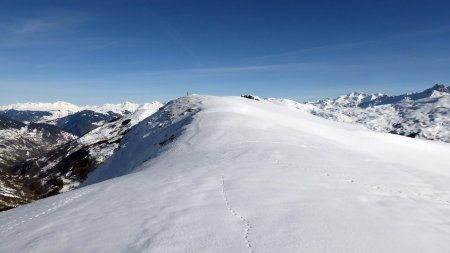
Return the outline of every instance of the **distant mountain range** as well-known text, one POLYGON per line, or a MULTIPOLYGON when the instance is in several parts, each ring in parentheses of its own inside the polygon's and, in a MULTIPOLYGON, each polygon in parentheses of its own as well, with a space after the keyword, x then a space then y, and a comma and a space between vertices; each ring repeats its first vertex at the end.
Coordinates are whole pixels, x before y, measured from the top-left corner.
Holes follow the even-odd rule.
POLYGON ((450 87, 441 84, 437 84, 432 87, 421 92, 409 94, 396 95, 392 96, 379 93, 372 94, 355 92, 332 99, 326 99, 315 102, 299 103, 291 100, 281 99, 268 99, 271 101, 282 104, 292 106, 296 108, 318 116, 336 121, 362 124, 372 130, 380 132, 386 132, 405 136, 430 140, 439 140, 445 142, 450 142, 450 87))
POLYGON ((0 106, 0 111, 7 111, 11 110, 20 111, 26 113, 44 112, 43 113, 47 114, 36 120, 43 121, 48 121, 63 117, 74 113, 86 110, 92 111, 104 114, 110 112, 118 114, 126 114, 134 111, 143 106, 148 106, 149 104, 142 105, 128 102, 117 104, 92 105, 80 106, 65 102, 60 101, 53 103, 19 103, 10 105, 6 105, 0 106), (50 117, 44 117, 46 116, 52 116, 50 117))
POLYGON ((149 103, 141 105, 128 102, 120 104, 107 104, 99 106, 79 106, 65 102, 56 102, 54 103, 21 103, 10 105, 0 106, 0 114, 8 117, 12 119, 26 123, 31 122, 55 125, 67 132, 80 136, 105 123, 112 120, 131 113, 141 108, 149 108, 158 107, 159 103, 149 103))

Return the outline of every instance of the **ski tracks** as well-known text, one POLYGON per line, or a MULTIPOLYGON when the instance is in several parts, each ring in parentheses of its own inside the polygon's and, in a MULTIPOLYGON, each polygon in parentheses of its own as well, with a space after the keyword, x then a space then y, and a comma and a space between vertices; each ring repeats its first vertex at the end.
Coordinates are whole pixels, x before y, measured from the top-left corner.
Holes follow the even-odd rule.
POLYGON ((247 248, 249 252, 254 252, 254 248, 249 239, 249 234, 252 227, 247 219, 239 213, 234 210, 228 198, 226 190, 225 178, 225 174, 223 173, 221 177, 221 181, 222 195, 225 202, 227 208, 229 212, 243 223, 244 231, 243 238, 245 241, 247 248))

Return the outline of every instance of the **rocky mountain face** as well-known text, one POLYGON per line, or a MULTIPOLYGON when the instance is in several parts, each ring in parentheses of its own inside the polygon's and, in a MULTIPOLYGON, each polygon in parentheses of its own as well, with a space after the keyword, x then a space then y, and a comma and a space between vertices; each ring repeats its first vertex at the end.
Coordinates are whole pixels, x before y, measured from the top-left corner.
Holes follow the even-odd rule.
POLYGON ((0 210, 7 209, 33 200, 37 198, 33 191, 24 185, 23 181, 18 176, 13 173, 13 169, 16 164, 35 159, 61 145, 76 138, 75 136, 62 130, 55 126, 41 123, 33 123, 27 124, 14 120, 0 114, 0 206, 0 210))
POLYGON ((372 130, 391 133, 416 138, 420 138, 430 140, 439 140, 445 142, 450 142, 450 88, 443 85, 436 85, 419 93, 406 94, 391 96, 378 93, 376 94, 359 93, 355 92, 333 99, 327 99, 315 102, 300 103, 290 100, 268 99, 274 102, 289 105, 299 109, 321 117, 341 122, 358 123, 363 125, 372 130))
MULTIPOLYGON (((114 104, 110 110, 97 106, 90 106, 95 110, 82 110, 77 112, 72 106, 69 116, 59 112, 67 111, 67 104, 63 109, 52 108, 48 111, 22 111, 10 108, 0 112, 0 210, 5 210, 31 201, 60 193, 74 188, 87 177, 90 172, 107 159, 119 148, 119 143, 123 135, 142 119, 149 116, 160 107, 161 103, 150 103, 137 106, 133 104, 126 104, 125 109, 118 109, 114 104)), ((16 106, 13 108, 30 109, 30 105, 26 103, 27 107, 16 106)))
POLYGON ((52 115, 52 113, 47 111, 21 111, 13 109, 9 109, 9 110, 0 111, 0 115, 2 115, 20 122, 38 122, 43 118, 48 117, 52 115))
POLYGON ((94 129, 105 124, 105 123, 115 119, 119 119, 122 115, 117 113, 109 112, 105 113, 101 113, 90 110, 84 110, 61 118, 54 121, 55 125, 64 130, 77 136, 81 136, 94 129))
POLYGON ((18 175, 26 185, 34 191, 41 198, 53 195, 73 189, 86 179, 87 175, 95 169, 112 155, 116 150, 120 148, 119 144, 125 133, 129 132, 135 124, 139 123, 142 119, 150 115, 154 111, 148 110, 144 110, 109 122, 93 130, 79 138, 65 144, 38 158, 28 160, 24 162, 16 164, 13 170, 14 175, 18 175))
POLYGON ((63 144, 76 138, 75 136, 62 130, 56 126, 40 123, 34 123, 26 124, 0 115, 0 165, 3 170, 11 168, 16 163, 21 161, 35 158, 53 149, 58 146, 63 144))

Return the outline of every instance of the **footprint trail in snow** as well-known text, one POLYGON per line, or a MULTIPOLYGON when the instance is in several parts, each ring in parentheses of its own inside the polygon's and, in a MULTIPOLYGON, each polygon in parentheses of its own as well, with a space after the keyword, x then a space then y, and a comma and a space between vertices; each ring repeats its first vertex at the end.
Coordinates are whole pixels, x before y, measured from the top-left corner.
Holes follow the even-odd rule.
POLYGON ((228 210, 237 218, 244 224, 244 235, 243 237, 244 239, 249 252, 254 252, 253 246, 252 245, 249 239, 249 233, 251 228, 252 228, 248 220, 243 216, 234 210, 231 205, 226 192, 225 179, 225 177, 223 173, 221 177, 222 181, 222 192, 225 203, 228 210))

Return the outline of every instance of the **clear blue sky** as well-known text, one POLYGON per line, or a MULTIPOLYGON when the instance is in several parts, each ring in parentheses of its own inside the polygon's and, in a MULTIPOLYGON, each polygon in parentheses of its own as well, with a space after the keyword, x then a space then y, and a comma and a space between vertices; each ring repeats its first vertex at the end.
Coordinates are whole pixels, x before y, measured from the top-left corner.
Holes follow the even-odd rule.
POLYGON ((130 101, 137 102, 172 99, 188 92, 201 94, 232 95, 252 93, 265 97, 284 97, 303 101, 335 96, 353 91, 382 92, 393 94, 422 90, 436 83, 450 83, 450 1, 382 1, 282 1, 246 1, 182 0, 74 1, 19 0, 1 2, 0 13, 0 104, 29 101, 53 101, 62 100, 80 104, 130 101))

